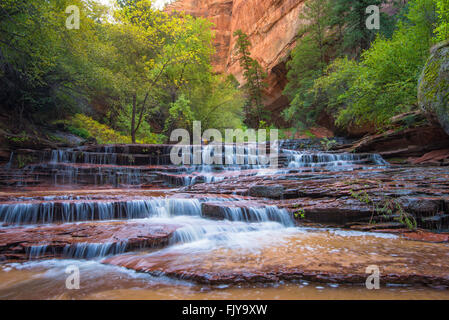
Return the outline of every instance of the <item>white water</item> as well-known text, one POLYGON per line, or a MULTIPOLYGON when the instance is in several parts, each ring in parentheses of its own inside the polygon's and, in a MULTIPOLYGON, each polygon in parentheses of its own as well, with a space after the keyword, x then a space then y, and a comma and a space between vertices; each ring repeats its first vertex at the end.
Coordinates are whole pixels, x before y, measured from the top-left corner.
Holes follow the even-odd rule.
POLYGON ((288 155, 288 168, 292 169, 295 168, 324 168, 331 171, 348 170, 352 170, 353 167, 357 165, 368 165, 385 166, 389 164, 378 154, 363 154, 341 153, 337 154, 333 153, 298 151, 285 150, 284 152, 288 155))
MULTIPOLYGON (((265 208, 249 208, 248 211, 260 212, 259 222, 249 223, 249 218, 244 213, 240 216, 237 211, 228 219, 216 221, 203 218, 198 215, 171 215, 166 212, 150 218, 135 220, 150 225, 157 225, 164 224, 181 226, 174 233, 170 239, 170 244, 177 250, 179 246, 183 246, 206 249, 212 249, 218 245, 225 246, 245 248, 255 247, 254 237, 260 237, 269 239, 273 232, 278 233, 277 239, 288 230, 295 230, 293 221, 288 213, 273 206, 265 208)), ((53 248, 45 244, 32 246, 28 248, 27 253, 29 259, 38 259, 48 254, 55 254, 66 258, 81 259, 90 259, 125 253, 127 250, 127 241, 119 242, 93 243, 80 243, 68 245, 63 248, 62 252, 58 252, 53 248)), ((258 239, 257 245, 263 245, 258 239)))
POLYGON ((0 222, 4 222, 10 224, 28 224, 62 222, 69 222, 99 220, 126 219, 135 219, 156 216, 195 215, 201 216, 201 204, 199 200, 195 199, 159 198, 150 198, 143 200, 117 201, 114 202, 104 201, 91 201, 51 202, 0 204, 0 222))

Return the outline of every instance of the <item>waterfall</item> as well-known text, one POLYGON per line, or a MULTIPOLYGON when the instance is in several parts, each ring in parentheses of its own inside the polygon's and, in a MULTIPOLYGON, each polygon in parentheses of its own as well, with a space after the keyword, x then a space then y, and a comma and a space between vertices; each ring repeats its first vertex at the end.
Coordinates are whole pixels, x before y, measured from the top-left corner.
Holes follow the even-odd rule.
POLYGON ((281 223, 284 227, 291 227, 295 225, 292 218, 288 211, 284 209, 280 209, 275 206, 267 206, 262 208, 248 207, 225 207, 225 219, 232 221, 239 221, 250 222, 254 221, 259 222, 266 222, 273 221, 281 223))
POLYGON ((43 256, 44 256, 47 251, 48 245, 35 245, 37 246, 32 246, 28 248, 27 249, 28 258, 29 260, 33 259, 37 259, 42 257, 43 256))
POLYGON ((11 152, 10 157, 8 162, 5 166, 5 169, 9 169, 13 166, 12 165, 14 154, 14 152, 11 152))
POLYGON ((389 164, 378 154, 364 154, 342 153, 337 154, 332 153, 301 151, 284 150, 288 157, 288 168, 292 169, 301 168, 322 168, 333 171, 344 170, 352 170, 354 165, 370 165, 385 166, 389 164))
POLYGON ((219 144, 217 145, 212 144, 201 146, 201 164, 193 165, 193 146, 187 147, 190 156, 187 160, 183 158, 183 164, 188 176, 183 178, 184 186, 191 185, 200 182, 207 183, 218 182, 227 178, 217 175, 217 173, 228 171, 238 171, 252 169, 259 169, 268 167, 270 163, 270 155, 265 153, 260 153, 259 147, 255 144, 233 145, 219 144), (215 159, 219 163, 213 163, 215 159))
POLYGON ((285 228, 282 224, 270 221, 263 223, 244 223, 240 221, 235 222, 228 221, 224 221, 212 223, 202 220, 204 221, 197 221, 188 223, 184 226, 176 230, 170 240, 170 245, 189 243, 205 240, 212 240, 225 241, 233 239, 237 234, 270 230, 277 230, 285 228))
POLYGON ((104 257, 109 255, 113 255, 120 254, 124 253, 128 244, 126 240, 121 242, 113 243, 80 243, 73 245, 66 245, 63 250, 62 256, 67 258, 88 259, 99 257, 104 257))
POLYGON ((38 245, 27 248, 27 254, 29 260, 42 258, 46 255, 59 256, 66 258, 79 259, 90 259, 100 257, 105 257, 111 255, 121 254, 125 252, 128 244, 126 240, 120 242, 98 243, 81 243, 66 245, 61 249, 47 245, 38 245))
POLYGON ((34 224, 38 223, 69 222, 96 220, 131 219, 146 218, 156 216, 160 216, 167 217, 179 215, 201 216, 201 205, 199 200, 195 199, 159 198, 151 198, 144 200, 118 201, 83 201, 61 202, 26 203, 0 204, 0 221, 9 224, 34 224))

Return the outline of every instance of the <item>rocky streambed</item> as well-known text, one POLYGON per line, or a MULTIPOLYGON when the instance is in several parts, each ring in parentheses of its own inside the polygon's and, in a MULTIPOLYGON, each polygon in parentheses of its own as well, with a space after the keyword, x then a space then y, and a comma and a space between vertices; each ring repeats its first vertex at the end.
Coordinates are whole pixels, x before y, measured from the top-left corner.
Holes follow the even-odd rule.
MULTIPOLYGON (((364 294, 368 266, 378 266, 382 288, 375 297, 388 297, 389 293, 411 297, 448 298, 449 272, 449 166, 422 166, 390 163, 377 153, 342 151, 337 152, 297 149, 298 144, 286 143, 279 150, 279 168, 271 168, 252 156, 247 147, 243 149, 244 165, 171 165, 169 155, 171 145, 125 145, 91 146, 54 150, 18 150, 0 173, 0 279, 0 298, 124 298, 128 297, 151 298, 232 298, 252 294, 267 298, 283 297, 300 298, 307 292, 313 297, 330 298, 341 292, 342 297, 370 297, 364 294), (69 265, 77 265, 81 271, 81 290, 74 294, 64 287, 64 270, 69 265), (40 292, 36 282, 47 288, 46 294, 36 295, 28 289, 40 292), (26 165, 18 165, 25 153, 32 158, 26 165)), ((214 152, 207 146, 203 146, 203 154, 214 152)))

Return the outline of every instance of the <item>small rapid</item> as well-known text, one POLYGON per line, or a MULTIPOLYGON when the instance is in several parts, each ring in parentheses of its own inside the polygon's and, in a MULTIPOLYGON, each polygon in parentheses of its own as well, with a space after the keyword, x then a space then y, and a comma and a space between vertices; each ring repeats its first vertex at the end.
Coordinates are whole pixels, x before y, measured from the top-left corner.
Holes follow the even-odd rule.
POLYGON ((51 257, 55 256, 59 256, 63 258, 74 259, 91 259, 98 258, 125 253, 128 245, 127 240, 122 242, 114 243, 81 243, 66 245, 62 248, 62 252, 56 252, 56 250, 46 245, 31 246, 27 251, 28 259, 32 260, 45 258, 47 255, 51 257))
POLYGON ((62 222, 63 223, 84 221, 126 219, 124 220, 144 218, 156 216, 196 215, 201 216, 201 204, 199 200, 195 199, 159 198, 118 201, 88 200, 68 201, 31 202, 27 203, 20 202, 5 204, 0 204, 0 222, 11 224, 29 224, 62 222))
POLYGON ((355 167, 360 166, 367 168, 371 166, 386 166, 389 164, 378 154, 363 154, 341 153, 312 152, 310 151, 298 151, 287 150, 283 151, 288 155, 288 169, 305 169, 320 170, 325 169, 331 171, 350 170, 354 170, 355 167))

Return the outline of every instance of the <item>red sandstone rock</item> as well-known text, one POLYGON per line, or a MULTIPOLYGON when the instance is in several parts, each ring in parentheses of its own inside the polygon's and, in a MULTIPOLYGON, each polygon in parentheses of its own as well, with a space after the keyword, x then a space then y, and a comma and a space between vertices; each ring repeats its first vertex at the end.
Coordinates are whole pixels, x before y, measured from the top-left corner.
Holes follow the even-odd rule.
MULTIPOLYGON (((420 227, 432 229, 443 227, 449 225, 449 216, 443 212, 449 203, 449 171, 445 167, 437 168, 403 168, 399 167, 353 171, 333 172, 303 172, 271 175, 271 179, 261 176, 237 177, 209 184, 198 184, 186 188, 186 192, 195 193, 237 194, 248 195, 251 187, 255 185, 280 186, 284 188, 283 200, 271 200, 269 204, 288 209, 292 213, 302 209, 306 216, 298 221, 321 223, 344 226, 359 222, 368 222, 373 218, 382 222, 392 222, 382 215, 376 214, 374 205, 364 203, 355 198, 353 194, 367 194, 374 203, 381 203, 387 199, 393 199, 400 204, 405 211, 415 216, 420 227)), ((216 217, 221 212, 219 203, 204 206, 206 215, 216 217)), ((268 204, 267 199, 259 198, 252 205, 268 204)))
POLYGON ((30 255, 32 247, 47 246, 43 257, 58 257, 63 256, 64 251, 76 250, 76 245, 103 244, 119 245, 124 245, 123 249, 127 251, 142 248, 162 247, 168 244, 170 238, 178 226, 174 225, 150 224, 150 223, 131 221, 114 221, 108 222, 68 224, 34 227, 24 227, 0 229, 0 260, 38 258, 30 255))
POLYGON ((430 242, 438 243, 449 242, 449 234, 447 233, 440 233, 442 234, 428 232, 424 231, 419 231, 415 232, 408 232, 403 234, 404 237, 411 240, 430 242))
POLYGON ((131 254, 113 257, 104 260, 103 263, 125 267, 136 271, 185 279, 207 284, 277 282, 281 280, 308 280, 320 282, 354 283, 364 284, 367 276, 366 267, 373 264, 380 267, 381 283, 422 284, 434 286, 449 286, 449 258, 446 244, 423 243, 398 239, 381 239, 365 236, 356 240, 351 237, 319 233, 299 234, 279 243, 275 241, 254 251, 244 249, 201 251, 196 252, 169 251, 148 255, 135 255, 131 254))
POLYGON ((420 157, 427 152, 449 147, 449 137, 441 127, 433 126, 422 126, 398 131, 394 130, 390 130, 384 133, 368 136, 355 143, 352 147, 345 150, 349 152, 377 152, 386 158, 401 157, 420 157))
POLYGON ((421 164, 430 162, 435 163, 442 162, 449 159, 449 149, 444 149, 440 150, 437 150, 429 152, 425 154, 421 157, 416 159, 411 160, 412 165, 413 164, 421 164))
POLYGON ((410 240, 426 242, 439 243, 445 243, 449 242, 449 233, 435 233, 424 230, 418 230, 414 231, 406 229, 395 229, 397 230, 383 229, 380 228, 374 231, 377 232, 381 232, 394 233, 399 234, 406 239, 410 240))

